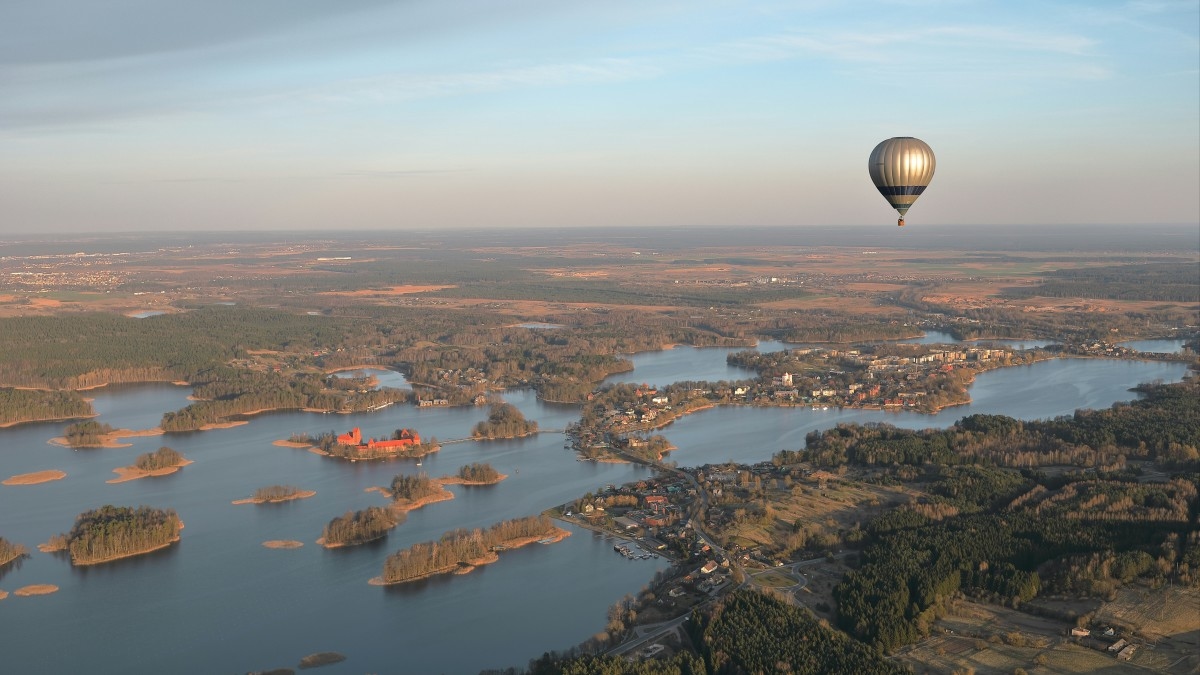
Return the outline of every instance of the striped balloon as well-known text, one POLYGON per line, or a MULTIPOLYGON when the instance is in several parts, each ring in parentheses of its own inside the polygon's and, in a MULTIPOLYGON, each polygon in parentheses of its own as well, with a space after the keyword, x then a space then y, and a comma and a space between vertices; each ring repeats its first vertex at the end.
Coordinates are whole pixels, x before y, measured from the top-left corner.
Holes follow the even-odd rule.
POLYGON ((919 139, 911 137, 894 137, 879 143, 871 153, 868 166, 871 179, 879 191, 902 216, 897 224, 904 225, 903 217, 929 184, 935 171, 936 161, 930 146, 919 139))

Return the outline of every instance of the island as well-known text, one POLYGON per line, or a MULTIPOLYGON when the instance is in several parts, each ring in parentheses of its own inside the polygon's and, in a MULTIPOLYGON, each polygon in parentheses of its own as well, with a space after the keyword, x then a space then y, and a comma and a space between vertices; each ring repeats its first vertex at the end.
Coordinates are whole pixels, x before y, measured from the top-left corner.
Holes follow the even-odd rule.
POLYGON ((485 530, 478 529, 471 531, 459 530, 446 533, 438 541, 420 543, 392 554, 386 559, 382 575, 371 579, 371 585, 389 585, 406 583, 447 573, 465 574, 480 566, 496 562, 500 551, 517 548, 533 543, 554 543, 570 535, 569 531, 557 527, 549 517, 543 515, 503 521, 485 530))
POLYGON ((371 506, 365 509, 353 512, 348 512, 331 520, 325 527, 321 536, 316 543, 327 548, 335 548, 365 544, 385 537, 390 530, 405 520, 407 516, 404 512, 384 507, 371 506))
POLYGON ((257 489, 252 497, 232 501, 233 505, 252 504, 265 504, 280 503, 293 500, 310 498, 316 495, 315 491, 301 489, 295 486, 285 485, 274 485, 257 489))
POLYGON ((440 450, 440 444, 436 438, 431 437, 423 441, 416 431, 409 429, 396 429, 388 439, 378 439, 371 437, 365 437, 359 427, 355 427, 350 432, 342 434, 327 433, 315 437, 308 434, 293 434, 286 442, 275 441, 277 445, 304 448, 321 455, 353 461, 404 458, 418 458, 440 450))
POLYGON ((60 480, 66 477, 66 473, 60 470, 46 470, 30 473, 14 475, 0 483, 7 486, 20 485, 31 485, 60 480))
POLYGON ((18 597, 27 597, 39 595, 45 595, 54 593, 60 590, 58 586, 50 584, 37 584, 33 585, 29 585, 18 589, 12 593, 18 597))
POLYGON ((142 506, 135 508, 107 505, 80 514, 69 533, 58 535, 38 548, 44 552, 67 551, 74 566, 82 566, 105 563, 120 559, 144 554, 167 547, 180 540, 179 532, 184 526, 174 510, 142 506))
POLYGON ((147 477, 168 475, 177 472, 180 468, 194 463, 184 458, 182 454, 167 446, 163 446, 156 451, 139 455, 132 466, 118 468, 113 470, 119 477, 105 481, 110 484, 120 483, 147 477))
POLYGON ((293 549, 303 547, 303 542, 292 540, 269 540, 262 543, 263 547, 274 549, 293 549))
POLYGON ((346 660, 346 656, 336 652, 319 652, 303 657, 297 667, 303 669, 315 668, 340 662, 346 660))
POLYGON ((480 440, 503 439, 517 438, 536 434, 538 430, 538 424, 534 421, 527 420, 524 415, 516 406, 503 402, 491 405, 488 419, 480 422, 475 425, 471 432, 472 438, 480 440))

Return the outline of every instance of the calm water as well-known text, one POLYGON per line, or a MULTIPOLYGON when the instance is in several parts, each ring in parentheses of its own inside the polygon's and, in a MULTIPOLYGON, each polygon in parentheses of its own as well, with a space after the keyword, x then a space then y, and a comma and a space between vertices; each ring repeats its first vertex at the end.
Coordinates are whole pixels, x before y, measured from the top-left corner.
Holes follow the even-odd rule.
MULTIPOLYGON (((72 569, 64 559, 39 553, 0 579, 4 591, 45 582, 62 587, 54 595, 0 601, 0 646, 8 672, 130 672, 227 673, 290 666, 312 651, 339 651, 350 658, 322 673, 473 673, 483 668, 521 665, 548 649, 564 649, 602 630, 608 605, 645 584, 664 560, 629 561, 613 553, 610 541, 581 529, 561 543, 503 553, 499 562, 470 574, 390 589, 367 586, 390 552, 457 527, 484 527, 499 520, 532 514, 610 483, 619 484, 648 474, 638 467, 577 461, 558 432, 512 441, 454 443, 424 460, 350 464, 271 444, 296 432, 317 433, 359 426, 369 435, 381 436, 403 426, 446 440, 466 437, 487 409, 393 406, 371 414, 335 415, 283 412, 257 416, 244 426, 197 433, 127 439, 131 447, 76 451, 47 444, 66 424, 40 424, 0 430, 0 477, 53 468, 69 473, 62 481, 32 486, 0 486, 0 535, 31 547, 70 527, 77 513, 106 503, 176 508, 186 524, 181 543, 163 552, 94 568, 72 569), (329 518, 385 501, 365 488, 387 484, 397 472, 445 475, 472 461, 487 461, 510 478, 494 487, 451 487, 457 498, 417 510, 381 544, 330 552, 312 544, 329 518), (109 485, 112 470, 165 443, 196 462, 174 475, 109 485), (318 491, 315 498, 274 506, 230 505, 259 487, 277 482, 318 491), (265 550, 261 541, 292 538, 306 543, 298 550, 265 550)), ((884 420, 906 427, 943 426, 968 413, 989 412, 1031 419, 1072 413, 1077 407, 1103 407, 1133 397, 1128 388, 1141 381, 1181 379, 1183 364, 1069 359, 983 373, 972 388, 973 404, 934 415, 839 410, 718 408, 683 418, 663 432, 679 447, 672 458, 683 464, 767 458, 781 448, 800 448, 806 432, 842 422, 884 420)), ((92 391, 101 421, 127 428, 152 428, 163 412, 185 406, 188 389, 163 384, 92 391)), ((628 382, 748 378, 724 365, 726 350, 679 348, 637 356, 628 382)), ((577 418, 577 407, 541 403, 529 392, 507 392, 506 397, 546 429, 560 429, 577 418)), ((759 347, 772 352, 786 346, 767 342, 759 347)))
POLYGON ((1178 339, 1155 339, 1153 340, 1136 340, 1119 343, 1124 346, 1139 351, 1151 353, 1178 353, 1182 352, 1186 340, 1178 339))

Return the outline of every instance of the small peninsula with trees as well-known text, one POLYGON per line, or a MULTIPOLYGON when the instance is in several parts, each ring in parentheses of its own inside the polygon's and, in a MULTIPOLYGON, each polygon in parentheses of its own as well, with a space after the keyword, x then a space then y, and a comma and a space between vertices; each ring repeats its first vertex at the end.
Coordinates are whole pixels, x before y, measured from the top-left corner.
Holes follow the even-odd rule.
POLYGON ((498 561, 497 552, 538 542, 553 543, 569 536, 570 532, 554 525, 546 515, 502 521, 485 530, 457 530, 445 533, 438 541, 420 543, 392 554, 385 561, 382 575, 369 581, 374 585, 390 585, 410 582, 446 573, 467 573, 479 566, 498 561))
POLYGON ((168 475, 176 472, 181 468, 193 463, 177 451, 164 445, 156 451, 139 455, 132 466, 118 468, 113 470, 119 476, 106 482, 111 484, 129 481, 147 477, 168 475))
POLYGON ((180 539, 179 533, 184 525, 174 510, 142 506, 135 508, 107 505, 80 514, 69 533, 56 536, 38 548, 45 552, 67 550, 73 565, 79 566, 98 564, 147 553, 169 546, 180 539))
POLYGON ((0 575, 9 564, 28 556, 28 551, 25 546, 11 542, 0 536, 0 575))

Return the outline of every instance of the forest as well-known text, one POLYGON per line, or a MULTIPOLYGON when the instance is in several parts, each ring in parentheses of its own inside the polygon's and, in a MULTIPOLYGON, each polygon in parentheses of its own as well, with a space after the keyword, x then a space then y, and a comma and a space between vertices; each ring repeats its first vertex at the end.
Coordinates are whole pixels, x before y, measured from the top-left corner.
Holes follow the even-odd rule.
POLYGON ((1182 584, 1200 585, 1200 526, 1195 521, 1200 483, 1195 449, 1200 442, 1200 397, 1196 381, 1144 387, 1145 399, 1051 420, 1024 422, 996 415, 970 415, 946 430, 907 431, 884 425, 844 425, 809 436, 806 450, 778 452, 773 461, 780 467, 807 460, 817 466, 856 465, 881 469, 894 479, 923 482, 926 500, 894 509, 866 525, 860 564, 835 588, 839 625, 860 639, 889 651, 925 637, 950 597, 959 593, 1015 607, 1045 592, 1110 595, 1123 584, 1141 578, 1155 585, 1168 576, 1182 584), (1174 472, 1175 478, 1159 482, 1137 482, 1131 460, 1151 461, 1174 472), (1075 471, 1045 473, 1040 467, 1075 466, 1075 471))
POLYGON ((622 658, 590 655, 570 657, 548 654, 531 662, 527 670, 487 671, 499 675, 515 675, 519 672, 534 675, 735 675, 755 673, 793 673, 799 675, 822 675, 830 673, 853 673, 857 675, 903 675, 907 669, 885 659, 868 646, 854 640, 815 617, 806 609, 792 605, 765 592, 738 589, 710 607, 694 613, 685 627, 699 654, 683 652, 669 659, 629 662, 622 658))
POLYGON ((473 439, 490 439, 517 438, 536 433, 538 429, 538 425, 536 421, 527 420, 522 412, 512 404, 502 402, 491 405, 487 420, 481 421, 474 426, 471 433, 473 439))
POLYGON ((545 515, 503 521, 485 529, 447 531, 438 541, 419 543, 390 555, 385 561, 381 578, 384 584, 402 583, 453 571, 460 566, 473 564, 486 559, 496 550, 501 549, 517 541, 529 538, 552 536, 558 531, 552 521, 545 515))
POLYGON ((371 506, 366 509, 347 513, 331 520, 324 528, 322 533, 323 545, 327 547, 347 546, 364 544, 385 537, 388 532, 406 519, 406 515, 384 507, 371 506))
POLYGON ((17 422, 85 417, 95 413, 91 406, 77 391, 55 391, 20 389, 8 387, 0 387, 0 426, 17 422))
POLYGON ((1195 303, 1200 301, 1200 291, 1197 286, 1197 267, 1196 263, 1161 262, 1126 265, 1064 269, 1047 272, 1044 279, 1037 285, 1007 290, 1010 297, 1023 297, 1036 296, 1065 298, 1103 298, 1108 299, 1195 303))
POLYGON ((173 510, 142 506, 135 508, 107 505, 83 513, 78 516, 72 529, 65 536, 66 548, 74 565, 86 565, 99 563, 148 552, 168 545, 178 540, 182 522, 173 510))
POLYGON ((841 425, 823 432, 809 432, 803 452, 786 451, 776 462, 807 461, 819 466, 834 467, 844 464, 871 466, 941 464, 978 464, 1019 468, 1060 465, 1109 470, 1123 468, 1130 459, 1152 460, 1163 466, 1181 470, 1200 468, 1200 382, 1192 380, 1175 384, 1142 386, 1144 398, 1098 410, 1079 410, 1072 416, 1024 422, 1003 416, 982 414, 965 417, 949 428, 911 431, 885 424, 841 425))

